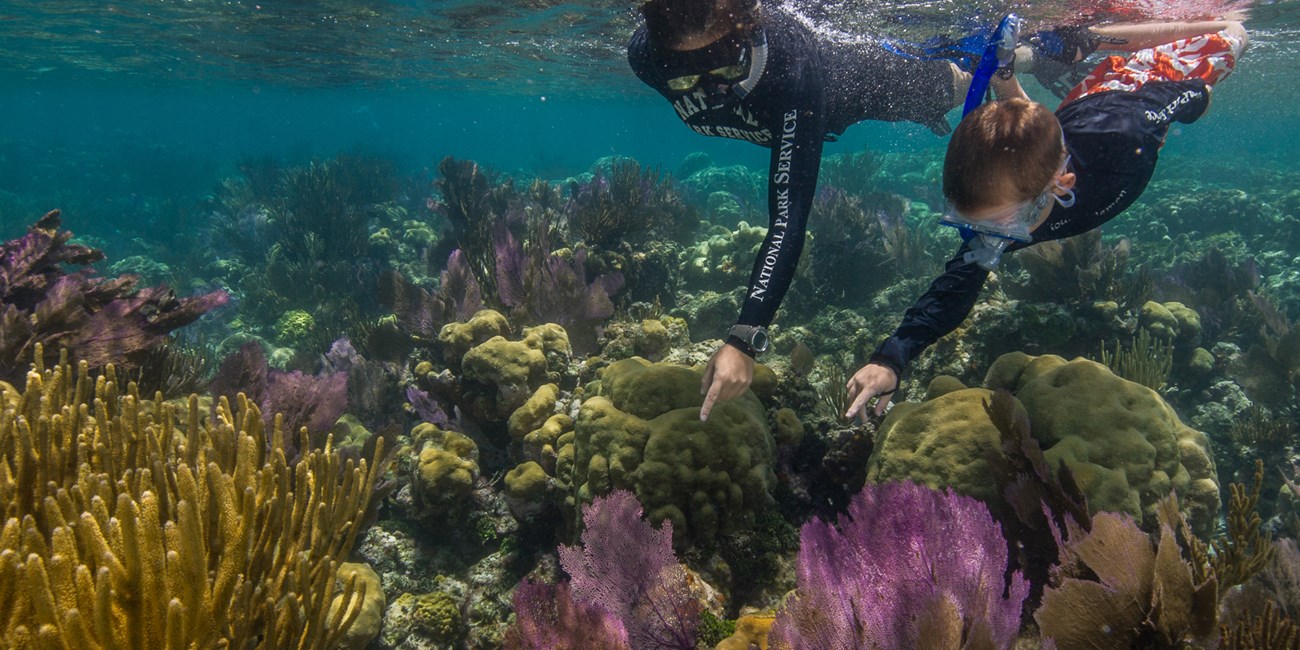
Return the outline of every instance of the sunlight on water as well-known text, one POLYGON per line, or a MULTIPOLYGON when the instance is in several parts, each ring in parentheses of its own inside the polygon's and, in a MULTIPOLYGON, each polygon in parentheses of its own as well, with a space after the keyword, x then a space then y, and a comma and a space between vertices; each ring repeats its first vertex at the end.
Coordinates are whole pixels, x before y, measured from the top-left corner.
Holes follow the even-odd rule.
MULTIPOLYGON (((583 3, 528 0, 427 2, 319 0, 289 3, 218 0, 106 3, 90 0, 20 0, 0 5, 0 37, 7 44, 0 56, 2 68, 25 79, 80 78, 122 73, 152 84, 227 78, 289 86, 318 87, 399 82, 452 87, 469 81, 498 91, 527 90, 529 80, 545 79, 549 85, 594 97, 622 91, 630 84, 622 49, 637 20, 632 2, 598 0, 583 3)), ((930 2, 860 2, 856 0, 807 0, 781 3, 822 32, 847 40, 889 37, 922 40, 934 35, 973 32, 1013 9, 1029 20, 1029 30, 1065 23, 1217 16, 1247 7, 1247 2, 1224 0, 1107 0, 1103 2, 1062 1, 1023 3, 945 0, 930 2)), ((1295 52, 1296 2, 1258 6, 1249 25, 1255 32, 1259 63, 1287 58, 1295 52)))

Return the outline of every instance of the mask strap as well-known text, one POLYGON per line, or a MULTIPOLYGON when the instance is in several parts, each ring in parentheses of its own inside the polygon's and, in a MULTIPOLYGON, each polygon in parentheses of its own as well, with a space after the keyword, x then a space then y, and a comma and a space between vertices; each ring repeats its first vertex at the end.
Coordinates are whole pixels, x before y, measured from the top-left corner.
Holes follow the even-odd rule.
MULTIPOLYGON (((1053 197, 1060 206, 1066 208, 1072 207, 1075 203, 1076 199, 1075 192, 1070 188, 1066 188, 1061 185, 1059 181, 1054 178, 1053 185, 1058 189, 1064 192, 1064 196, 1053 193, 1053 197)), ((1062 164, 1058 175, 1062 174, 1066 172, 1072 157, 1068 152, 1062 164)), ((1063 133, 1062 136, 1062 147, 1065 148, 1065 143, 1063 133)))
POLYGON ((757 36, 752 45, 752 59, 749 74, 742 80, 733 85, 732 89, 734 93, 742 99, 748 95, 760 81, 766 66, 768 55, 768 47, 765 32, 760 26, 757 36))
POLYGON ((1058 183, 1054 181, 1055 187, 1065 192, 1065 196, 1054 193, 1052 195, 1056 202, 1063 208, 1069 208, 1073 207, 1076 201, 1076 196, 1073 189, 1064 188, 1058 183))

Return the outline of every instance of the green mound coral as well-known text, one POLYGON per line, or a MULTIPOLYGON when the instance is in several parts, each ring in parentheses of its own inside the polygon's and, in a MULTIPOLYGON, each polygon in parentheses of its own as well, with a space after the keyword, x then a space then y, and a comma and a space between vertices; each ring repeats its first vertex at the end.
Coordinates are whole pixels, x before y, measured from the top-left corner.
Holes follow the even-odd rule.
POLYGON ((518 519, 528 519, 545 510, 549 503, 557 483, 536 461, 527 461, 506 472, 504 479, 507 504, 512 514, 518 519))
POLYGON ((530 432, 541 427, 554 411, 559 395, 559 387, 555 384, 545 384, 539 388, 528 400, 511 414, 507 424, 511 436, 516 439, 522 439, 530 432))
POLYGON ((991 471, 986 455, 989 450, 1000 448, 1001 435, 988 416, 984 405, 991 399, 992 391, 980 388, 963 388, 930 398, 923 402, 909 402, 895 405, 877 433, 876 450, 868 461, 868 481, 912 480, 939 489, 948 485, 960 493, 991 503, 998 500, 997 483, 990 479, 991 471))
POLYGON ((404 593, 395 600, 386 614, 382 641, 388 647, 410 647, 406 644, 424 642, 418 647, 451 648, 466 632, 459 604, 453 596, 445 592, 436 591, 420 595, 404 593))
MULTIPOLYGON (((1147 528, 1156 526, 1155 510, 1160 499, 1174 491, 1197 534, 1209 536, 1220 504, 1214 464, 1206 436, 1183 425, 1171 407, 1156 392, 1116 376, 1101 364, 1083 359, 1068 361, 1053 355, 1033 357, 1020 353, 1004 354, 988 371, 985 382, 989 390, 1006 389, 1014 395, 1032 422, 1032 431, 1053 468, 1063 459, 1088 498, 1091 511, 1127 512, 1147 528)), ((977 388, 957 389, 950 379, 944 379, 925 402, 896 405, 883 424, 869 465, 869 478, 877 481, 911 479, 934 487, 949 486, 965 494, 994 502, 999 496, 991 493, 994 482, 988 476, 987 455, 1000 447, 998 433, 982 407, 990 391, 977 388)))
MULTIPOLYGON (((584 502, 617 489, 634 490, 651 521, 672 520, 675 543, 715 544, 721 535, 753 527, 756 514, 769 505, 773 474, 774 445, 763 406, 751 392, 717 405, 706 423, 699 420, 701 374, 692 368, 634 358, 614 362, 604 370, 599 395, 584 401, 575 424, 571 465, 572 486, 579 501, 584 502)), ((558 471, 566 469, 566 460, 562 449, 558 471)))
POLYGON ((282 314, 275 323, 274 330, 274 340, 282 346, 293 347, 301 347, 311 343, 316 334, 317 328, 315 320, 311 314, 303 310, 290 310, 282 314))
POLYGON ((347 601, 349 608, 358 607, 359 613, 340 641, 339 649, 348 650, 363 650, 379 633, 387 604, 380 577, 369 565, 359 563, 345 562, 338 567, 336 588, 341 591, 348 580, 355 579, 358 585, 364 584, 364 596, 345 601, 342 594, 335 596, 331 604, 329 616, 334 617, 347 601))
POLYGON ((742 220, 734 232, 724 227, 716 226, 707 233, 708 237, 685 251, 681 274, 688 284, 716 290, 725 290, 744 282, 752 265, 752 261, 767 232, 764 226, 752 226, 742 220))
POLYGON ((686 346, 689 342, 689 330, 685 319, 672 316, 662 316, 658 318, 645 319, 638 321, 618 321, 608 324, 603 334, 601 356, 614 360, 638 356, 652 360, 660 360, 670 353, 674 346, 686 346))
POLYGON ((503 421, 524 404, 537 388, 547 381, 547 359, 542 349, 536 348, 523 341, 508 341, 503 337, 497 336, 473 348, 464 355, 462 362, 462 383, 466 394, 463 406, 475 418, 484 421, 503 421))
POLYGON ((546 358, 550 381, 555 381, 558 375, 565 371, 572 357, 572 349, 569 337, 565 329, 561 325, 554 323, 545 323, 540 325, 524 328, 523 333, 523 342, 531 348, 540 350, 546 358))
POLYGON ((412 488, 425 516, 438 517, 461 510, 468 501, 479 474, 477 445, 465 435, 451 431, 445 431, 430 423, 423 423, 414 428, 411 434, 419 449, 412 470, 412 488))
POLYGON ((478 312, 468 321, 461 323, 449 323, 443 326, 438 337, 445 357, 452 363, 459 363, 464 354, 474 347, 495 337, 505 337, 511 333, 509 323, 505 316, 494 310, 486 309, 478 312))

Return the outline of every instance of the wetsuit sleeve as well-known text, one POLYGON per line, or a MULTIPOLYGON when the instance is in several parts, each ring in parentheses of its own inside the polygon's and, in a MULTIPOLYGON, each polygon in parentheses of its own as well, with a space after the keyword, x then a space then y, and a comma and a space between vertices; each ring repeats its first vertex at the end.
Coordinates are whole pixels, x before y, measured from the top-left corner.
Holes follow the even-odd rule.
POLYGON ((959 326, 971 311, 989 272, 976 264, 964 262, 963 256, 970 249, 964 243, 955 256, 947 263, 944 273, 934 280, 926 292, 905 314, 902 322, 893 334, 880 344, 869 361, 892 369, 900 376, 909 363, 927 347, 959 326))
POLYGON ((774 107, 773 114, 778 121, 771 128, 773 135, 768 183, 768 231, 755 261, 738 322, 747 325, 769 325, 790 285, 804 245, 808 217, 815 193, 825 130, 819 74, 815 69, 801 73, 802 83, 791 84, 783 106, 774 107))

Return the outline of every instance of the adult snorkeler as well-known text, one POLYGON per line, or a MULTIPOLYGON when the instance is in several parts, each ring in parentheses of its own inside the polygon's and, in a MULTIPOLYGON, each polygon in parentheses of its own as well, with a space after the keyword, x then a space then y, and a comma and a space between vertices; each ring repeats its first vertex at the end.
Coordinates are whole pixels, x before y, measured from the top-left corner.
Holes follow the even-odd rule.
POLYGON ((752 382, 755 355, 768 347, 767 328, 788 288, 804 244, 806 221, 815 191, 823 143, 852 124, 867 119, 917 122, 942 135, 951 131, 945 114, 962 100, 971 77, 949 61, 916 59, 894 54, 878 44, 843 44, 821 39, 787 13, 752 0, 648 0, 640 6, 646 24, 635 32, 628 47, 629 64, 637 76, 669 101, 682 121, 699 134, 744 140, 771 149, 768 196, 769 228, 754 265, 738 319, 706 366, 701 389, 705 397, 699 416, 706 421, 715 403, 741 395, 752 382))
POLYGON ((1099 46, 1132 53, 1126 56, 1109 56, 1067 94, 1055 113, 1028 98, 1013 74, 991 83, 998 100, 977 108, 962 120, 949 142, 943 170, 943 192, 949 204, 941 222, 961 230, 963 245, 922 297, 905 314, 897 330, 883 342, 846 385, 851 403, 844 417, 866 416, 868 400, 878 397, 873 412, 882 414, 899 384, 899 377, 912 359, 933 342, 955 329, 970 312, 983 284, 1004 253, 1042 242, 1069 237, 1096 228, 1121 213, 1139 197, 1151 178, 1171 122, 1195 122, 1209 106, 1212 86, 1229 75, 1249 42, 1245 29, 1236 20, 1155 24, 1120 24, 1089 28, 1065 28, 1039 34, 1040 52, 1071 62, 1087 56, 1099 46))

